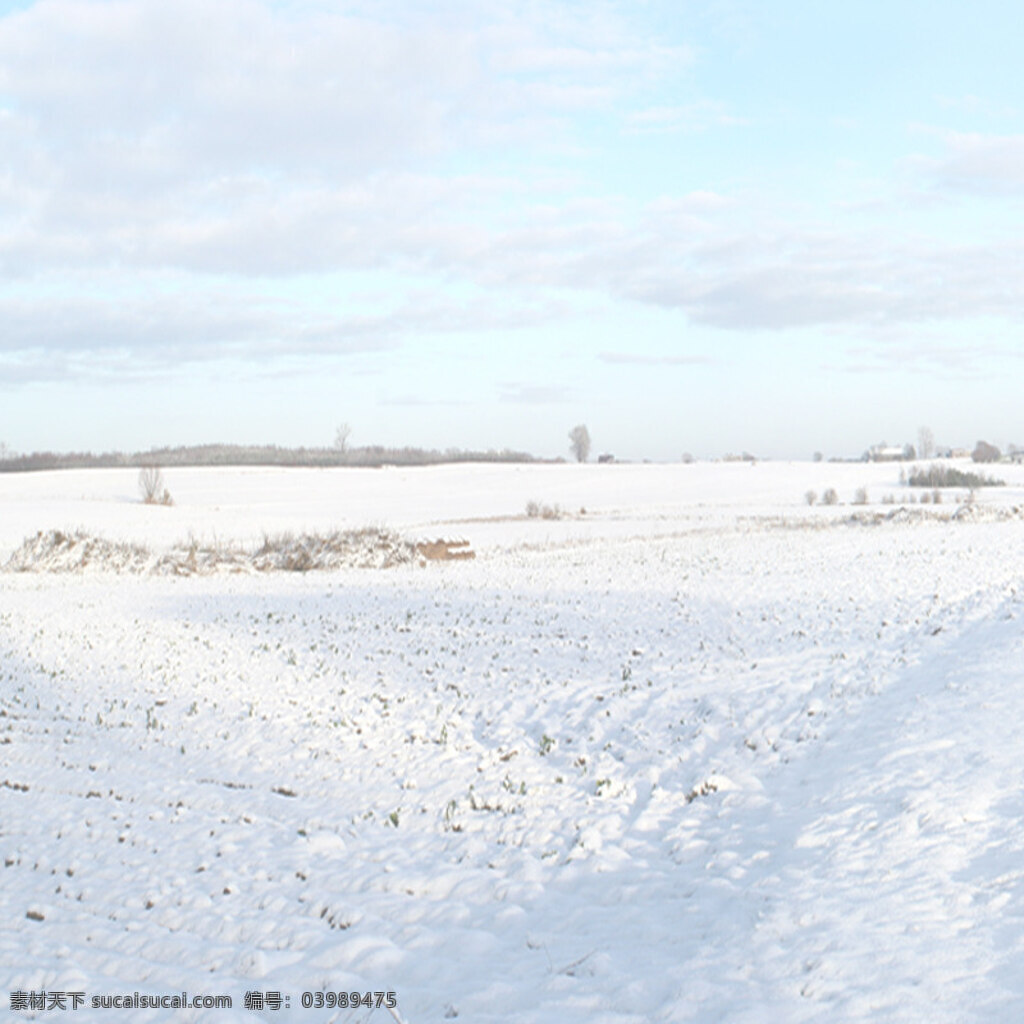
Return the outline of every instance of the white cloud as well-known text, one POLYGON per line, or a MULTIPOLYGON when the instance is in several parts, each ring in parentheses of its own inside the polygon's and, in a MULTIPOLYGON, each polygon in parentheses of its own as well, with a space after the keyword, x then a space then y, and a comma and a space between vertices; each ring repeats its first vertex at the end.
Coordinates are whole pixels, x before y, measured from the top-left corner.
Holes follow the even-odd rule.
MULTIPOLYGON (((649 96, 639 87, 692 61, 693 51, 646 34, 630 18, 630 4, 609 3, 283 3, 272 6, 254 0, 42 1, 0 22, 0 274, 52 287, 71 270, 101 268, 144 289, 147 275, 170 270, 189 280, 172 300, 152 294, 123 303, 111 288, 85 300, 0 299, 6 354, 137 351, 154 365, 245 349, 252 353, 364 351, 435 332, 505 329, 551 321, 590 296, 667 307, 696 323, 738 331, 826 326, 877 332, 889 325, 992 316, 1019 324, 1024 313, 1021 242, 971 229, 956 244, 921 221, 882 220, 878 210, 849 207, 831 221, 807 202, 792 200, 784 215, 765 198, 728 192, 720 169, 699 180, 660 176, 661 197, 642 202, 603 184, 599 168, 589 168, 571 118, 613 108, 637 130, 671 131, 741 123, 728 105, 676 90, 649 96), (440 296, 412 310, 399 295, 370 318, 270 301, 254 282, 251 301, 218 295, 217 279, 276 278, 348 271, 407 274, 440 296), (452 285, 484 296, 467 303, 439 297, 452 285)), ((922 167, 941 192, 1016 198, 1024 189, 1024 136, 947 135, 943 154, 922 167)))
POLYGON ((641 133, 700 132, 715 127, 738 127, 748 125, 750 120, 731 113, 727 105, 719 101, 701 100, 683 105, 649 107, 635 111, 628 116, 627 123, 634 132, 641 133))
POLYGON ((463 24, 442 18, 410 20, 404 7, 388 18, 301 5, 274 8, 254 0, 177 0, 112 0, 103 4, 66 0, 42 0, 24 13, 0 19, 0 93, 11 97, 55 169, 79 180, 86 177, 149 188, 168 179, 201 180, 210 174, 266 173, 345 179, 400 166, 412 156, 434 155, 492 138, 496 119, 521 128, 525 120, 547 125, 550 113, 541 106, 554 101, 563 109, 590 105, 628 87, 630 78, 669 63, 673 53, 626 38, 596 50, 582 12, 560 29, 574 44, 560 44, 544 20, 501 17, 501 9, 481 3, 463 24))
POLYGON ((676 366, 694 366, 709 365, 712 361, 710 357, 703 355, 660 356, 626 352, 603 352, 598 355, 601 361, 615 365, 630 365, 655 367, 676 366))
POLYGON ((612 7, 441 4, 428 16, 414 4, 339 7, 309 3, 272 6, 253 0, 203 2, 42 0, 20 14, 0 18, 0 136, 6 171, 0 178, 0 266, 7 275, 114 262, 127 270, 159 266, 244 273, 283 273, 423 258, 436 248, 476 246, 467 224, 477 216, 472 201, 483 192, 524 187, 496 169, 490 182, 452 174, 451 161, 496 160, 516 152, 515 175, 533 145, 572 146, 564 118, 582 109, 600 109, 640 77, 656 75, 677 57, 672 50, 628 31, 612 7))
POLYGON ((951 133, 946 137, 947 153, 943 158, 927 163, 933 178, 940 188, 996 197, 1024 194, 1024 135, 987 135, 976 133, 951 133))
POLYGON ((169 4, 147 0, 98 4, 45 0, 22 15, 0 20, 0 91, 11 96, 62 183, 93 189, 133 187, 149 194, 170 182, 196 182, 212 174, 268 172, 350 179, 413 154, 435 152, 459 139, 465 107, 456 108, 452 97, 466 97, 486 110, 487 96, 472 38, 464 33, 416 33, 367 19, 314 13, 291 17, 252 0, 221 0, 213 5, 190 0, 169 4))
POLYGON ((941 96, 937 97, 939 105, 944 108, 968 115, 998 118, 1015 117, 1017 112, 1015 108, 1004 103, 995 102, 974 94, 966 94, 958 96, 941 96))
POLYGON ((517 382, 507 382, 500 385, 499 400, 506 403, 536 405, 559 404, 565 403, 571 400, 574 394, 574 390, 568 386, 556 385, 540 385, 517 382))
POLYGON ((884 344, 851 347, 845 354, 846 360, 831 367, 845 373, 867 373, 885 375, 906 371, 952 382, 962 382, 991 380, 1006 373, 1006 366, 1024 358, 1024 354, 998 343, 988 336, 972 337, 969 345, 950 344, 948 340, 930 338, 927 331, 888 331, 884 344))
POLYGON ((173 296, 112 302, 100 299, 48 301, 8 300, 0 303, 0 319, 4 324, 0 347, 3 366, 38 362, 42 352, 50 355, 52 373, 59 376, 67 363, 84 359, 89 376, 103 376, 105 366, 112 360, 144 375, 172 366, 226 356, 243 349, 250 356, 320 352, 334 355, 377 351, 394 346, 399 324, 396 317, 350 316, 346 317, 314 316, 287 303, 262 301, 254 296, 247 301, 229 300, 213 295, 173 296))
POLYGON ((438 295, 414 293, 394 296, 380 312, 329 312, 286 298, 269 298, 256 292, 211 290, 199 293, 163 290, 136 297, 22 298, 0 299, 0 385, 23 379, 54 380, 72 376, 71 369, 85 378, 103 378, 117 374, 139 378, 154 377, 168 370, 225 359, 265 361, 278 359, 343 358, 372 355, 415 346, 416 339, 427 336, 518 330, 561 318, 567 310, 555 301, 503 303, 484 296, 457 302, 438 295))

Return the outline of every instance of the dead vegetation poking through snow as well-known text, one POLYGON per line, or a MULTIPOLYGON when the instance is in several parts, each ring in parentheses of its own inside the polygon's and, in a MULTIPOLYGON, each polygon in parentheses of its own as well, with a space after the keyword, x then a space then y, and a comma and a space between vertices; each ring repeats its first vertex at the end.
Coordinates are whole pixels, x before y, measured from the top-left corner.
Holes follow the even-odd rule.
MULTIPOLYGON (((221 571, 258 573, 275 572, 301 572, 347 568, 387 568, 433 557, 422 550, 425 545, 417 545, 386 529, 368 528, 322 534, 283 534, 265 537, 259 548, 250 551, 235 545, 208 544, 192 539, 186 544, 179 544, 162 553, 156 553, 141 545, 112 541, 80 531, 41 531, 25 540, 3 567, 4 571, 50 573, 96 571, 137 574, 172 575, 204 575, 221 571)), ((471 557, 459 551, 446 557, 471 557)))
POLYGON ((90 568, 102 568, 116 572, 139 573, 145 571, 152 561, 152 555, 144 546, 123 542, 114 542, 79 531, 50 530, 37 532, 34 536, 27 537, 6 563, 4 569, 9 572, 75 572, 90 568))
POLYGON ((138 478, 138 487, 144 503, 150 505, 158 505, 170 506, 174 503, 169 491, 165 485, 161 468, 152 464, 141 467, 138 478))
POLYGON ((385 568, 414 561, 416 553, 416 546, 390 531, 378 528, 367 528, 359 530, 336 531, 326 534, 303 534, 296 536, 290 533, 265 538, 262 546, 253 556, 254 568, 260 571, 305 571, 348 567, 371 568, 385 568))
POLYGON ((527 518, 533 519, 538 518, 548 520, 556 520, 563 518, 563 511, 558 504, 549 504, 541 503, 535 500, 531 500, 526 503, 525 511, 527 518))
POLYGON ((469 546, 470 542, 463 540, 450 541, 444 540, 428 541, 416 544, 417 553, 426 561, 473 560, 476 556, 469 546))

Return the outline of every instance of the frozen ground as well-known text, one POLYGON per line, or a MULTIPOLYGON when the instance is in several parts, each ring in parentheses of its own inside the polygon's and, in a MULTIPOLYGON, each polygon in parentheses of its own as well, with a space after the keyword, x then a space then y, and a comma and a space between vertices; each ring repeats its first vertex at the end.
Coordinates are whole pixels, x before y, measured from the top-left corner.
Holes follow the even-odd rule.
POLYGON ((472 542, 476 560, 301 574, 229 572, 183 578, 134 573, 0 573, 0 1001, 9 1020, 64 1019, 59 1011, 10 1010, 10 992, 231 994, 233 1009, 67 1011, 70 1020, 520 1022, 1018 1021, 1024 1002, 1024 557, 1024 471, 998 467, 1011 486, 981 493, 966 513, 949 492, 940 507, 877 505, 884 495, 904 496, 893 465, 466 466, 408 471, 168 471, 174 508, 142 507, 130 471, 0 476, 0 562, 39 529, 78 530, 161 549, 188 539, 257 545, 263 533, 384 525, 413 539, 462 537, 472 542), (397 1009, 302 1009, 302 992, 395 991, 397 1009), (245 1010, 244 993, 288 994, 292 1008, 245 1010), (832 486, 846 505, 808 508, 803 493, 832 486), (562 520, 526 520, 529 499, 566 509, 562 520), (862 485, 872 504, 848 505, 862 485))

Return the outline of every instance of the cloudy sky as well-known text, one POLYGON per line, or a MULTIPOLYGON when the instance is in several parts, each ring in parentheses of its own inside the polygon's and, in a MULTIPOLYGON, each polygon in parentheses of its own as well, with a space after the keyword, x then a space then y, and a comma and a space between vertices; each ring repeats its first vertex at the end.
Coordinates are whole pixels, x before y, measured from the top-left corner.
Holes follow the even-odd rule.
POLYGON ((131 449, 206 441, 330 445, 339 422, 351 424, 351 443, 522 449, 544 456, 567 454, 569 428, 588 423, 596 451, 659 461, 745 450, 764 456, 857 455, 872 443, 914 441, 925 423, 940 444, 1024 443, 1024 82, 1018 53, 1024 16, 1005 0, 860 0, 848 4, 771 0, 0 0, 0 440, 14 450, 131 449))

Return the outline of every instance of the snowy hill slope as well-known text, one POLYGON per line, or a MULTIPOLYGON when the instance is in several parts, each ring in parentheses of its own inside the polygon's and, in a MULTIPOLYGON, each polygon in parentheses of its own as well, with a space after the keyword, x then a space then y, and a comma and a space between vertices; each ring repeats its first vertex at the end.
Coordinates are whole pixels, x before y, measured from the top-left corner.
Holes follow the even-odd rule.
MULTIPOLYGON (((983 499, 1007 517, 937 518, 849 518, 852 509, 801 508, 801 492, 830 467, 735 467, 595 467, 522 481, 514 468, 465 467, 415 476, 403 501, 369 487, 352 503, 412 532, 461 528, 479 552, 474 562, 262 576, 0 575, 0 900, 0 983, 8 993, 230 993, 232 1009, 121 1010, 125 1021, 544 1021, 1017 1020, 1024 996, 1018 965, 1024 933, 1021 803, 1022 530, 1010 488, 983 499), (395 991, 397 1007, 303 1009, 302 992, 395 991), (542 524, 520 516, 521 495, 587 506, 585 515, 542 524), (290 1007, 246 1009, 245 992, 282 992, 290 1007), (763 489, 749 505, 737 470, 763 475, 763 489), (708 480, 706 502, 679 482, 693 468, 708 480), (618 489, 632 479, 633 505, 618 489)), ((160 514, 216 518, 189 478, 167 479, 179 502, 171 511, 109 500, 109 482, 85 477, 63 498, 55 478, 33 496, 4 481, 4 544, 16 547, 12 518, 54 528, 92 501, 112 537, 156 544, 178 540, 160 514)), ((218 536, 251 537, 259 514, 278 508, 276 526, 316 526, 329 501, 265 473, 251 509, 217 521, 218 536)), ((47 1011, 4 1007, 11 1019, 46 1019, 47 1011)), ((893 467, 834 467, 883 474, 893 467)))

